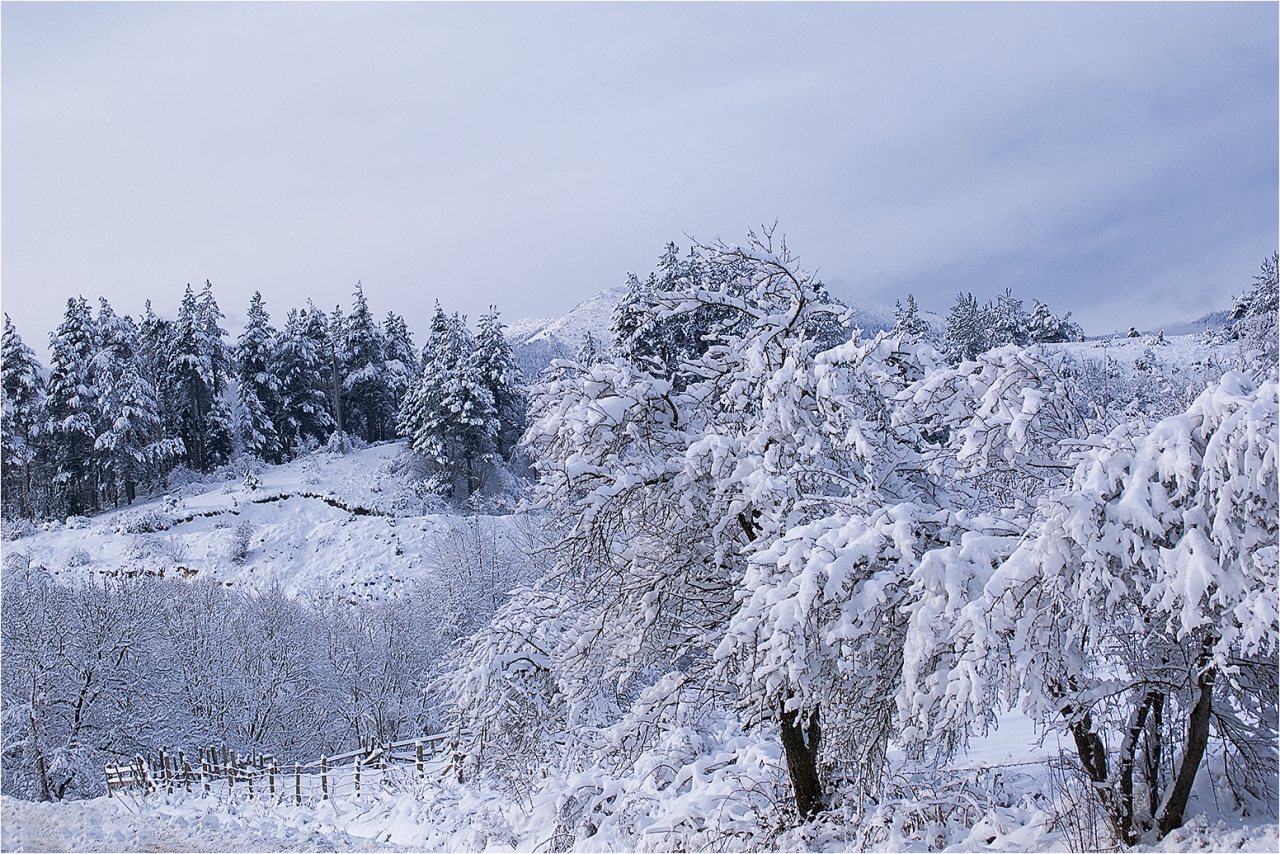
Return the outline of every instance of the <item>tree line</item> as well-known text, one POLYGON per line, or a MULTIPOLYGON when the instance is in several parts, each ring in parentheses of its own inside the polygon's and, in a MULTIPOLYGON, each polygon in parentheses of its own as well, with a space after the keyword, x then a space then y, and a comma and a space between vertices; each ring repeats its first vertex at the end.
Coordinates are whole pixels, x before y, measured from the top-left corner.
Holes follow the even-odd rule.
POLYGON ((378 324, 358 283, 350 313, 322 311, 312 304, 289 311, 282 330, 273 326, 260 292, 251 299, 243 332, 230 344, 210 282, 197 292, 188 285, 174 321, 156 316, 149 301, 140 320, 116 314, 105 298, 95 312, 84 297, 69 298, 62 322, 50 335, 51 364, 46 372, 5 315, 2 358, 4 516, 32 519, 84 515, 132 501, 139 492, 161 488, 177 467, 208 474, 241 454, 275 465, 332 440, 338 432, 367 443, 405 436, 434 465, 441 488, 464 500, 477 488, 485 465, 511 456, 525 417, 521 380, 495 308, 483 317, 473 338, 462 317, 437 310, 426 346, 419 352, 403 318, 392 311, 378 324))

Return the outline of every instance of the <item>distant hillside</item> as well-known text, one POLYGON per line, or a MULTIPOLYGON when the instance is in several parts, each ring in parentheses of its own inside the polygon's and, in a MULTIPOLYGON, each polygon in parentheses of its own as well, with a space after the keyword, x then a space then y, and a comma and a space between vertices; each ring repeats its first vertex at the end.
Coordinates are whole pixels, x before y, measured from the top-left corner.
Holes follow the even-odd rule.
POLYGON ((1178 335, 1195 334, 1218 328, 1228 324, 1232 310, 1221 310, 1219 311, 1211 312, 1194 321, 1167 324, 1162 328, 1166 335, 1178 335))

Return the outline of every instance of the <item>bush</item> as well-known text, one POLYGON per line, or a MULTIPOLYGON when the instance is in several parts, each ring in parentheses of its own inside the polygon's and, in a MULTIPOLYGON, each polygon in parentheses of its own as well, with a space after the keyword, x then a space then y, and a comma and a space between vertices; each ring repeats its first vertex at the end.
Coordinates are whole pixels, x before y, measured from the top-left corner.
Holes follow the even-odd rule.
POLYGON ((147 507, 121 514, 116 521, 115 533, 126 534, 134 534, 151 533, 167 530, 171 527, 173 521, 170 515, 157 507, 147 507))
POLYGON ((227 555, 229 560, 233 563, 240 565, 244 563, 248 555, 253 533, 252 524, 246 519, 242 519, 234 526, 229 542, 227 555))

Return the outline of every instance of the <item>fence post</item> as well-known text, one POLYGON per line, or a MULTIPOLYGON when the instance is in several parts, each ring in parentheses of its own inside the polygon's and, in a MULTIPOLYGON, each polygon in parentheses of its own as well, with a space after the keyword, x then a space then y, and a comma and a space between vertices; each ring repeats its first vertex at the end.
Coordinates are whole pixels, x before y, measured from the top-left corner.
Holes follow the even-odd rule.
POLYGON ((254 781, 255 771, 251 759, 246 759, 244 766, 244 770, 247 780, 249 797, 251 800, 254 796, 254 781))
POLYGON ((295 799, 297 807, 302 805, 302 792, 301 769, 300 763, 295 762, 295 799))
POLYGON ((277 766, 273 755, 268 769, 269 777, 270 794, 274 798, 276 791, 276 787, 275 778, 276 780, 277 766))
POLYGON ((225 745, 224 746, 224 758, 225 770, 229 784, 229 793, 234 790, 236 756, 234 751, 230 753, 230 761, 226 762, 227 757, 225 745))
POLYGON ((180 751, 179 756, 182 767, 183 781, 187 792, 191 793, 191 784, 192 770, 188 761, 186 760, 184 752, 180 751))
POLYGON ((423 747, 421 741, 415 742, 416 762, 417 771, 421 777, 425 776, 424 766, 423 747))
POLYGON ((327 772, 327 759, 322 755, 320 760, 321 770, 321 777, 323 798, 321 799, 328 800, 329 798, 329 788, 327 772))
POLYGON ((357 799, 360 795, 361 783, 361 766, 360 757, 358 756, 353 759, 354 769, 354 795, 357 799))

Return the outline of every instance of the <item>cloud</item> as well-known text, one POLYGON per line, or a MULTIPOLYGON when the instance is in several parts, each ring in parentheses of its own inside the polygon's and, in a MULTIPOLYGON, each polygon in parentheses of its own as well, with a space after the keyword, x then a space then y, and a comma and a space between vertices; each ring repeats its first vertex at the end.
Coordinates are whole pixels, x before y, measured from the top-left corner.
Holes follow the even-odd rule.
POLYGON ((345 302, 360 278, 376 310, 395 309, 424 330, 434 300, 474 315, 496 302, 508 317, 553 314, 653 263, 667 239, 741 237, 747 227, 778 219, 804 260, 843 290, 890 302, 911 289, 925 305, 944 310, 958 289, 989 296, 1006 286, 1074 312, 1092 331, 1165 322, 1225 305, 1277 241, 1277 9, 1269 4, 459 4, 10 4, 3 11, 3 302, 33 345, 56 324, 67 294, 107 295, 120 311, 137 312, 145 296, 172 313, 185 283, 212 279, 231 323, 259 288, 275 315, 313 295, 321 306, 345 302))

